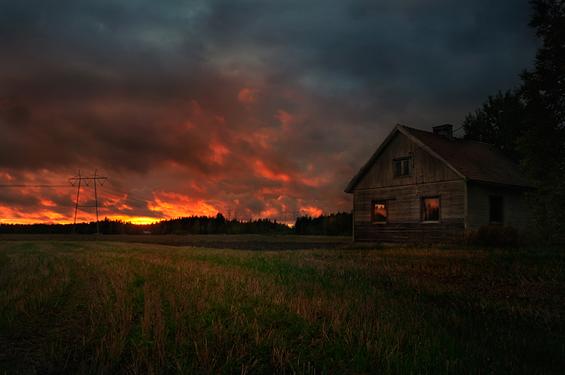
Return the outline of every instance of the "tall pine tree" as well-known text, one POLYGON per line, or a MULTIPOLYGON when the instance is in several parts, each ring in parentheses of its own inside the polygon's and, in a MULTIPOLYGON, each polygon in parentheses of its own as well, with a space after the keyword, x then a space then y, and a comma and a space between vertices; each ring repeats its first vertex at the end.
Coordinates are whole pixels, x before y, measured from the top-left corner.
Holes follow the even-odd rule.
POLYGON ((526 115, 524 119, 525 133, 518 141, 520 151, 523 155, 521 163, 538 189, 530 197, 536 219, 537 228, 544 238, 553 243, 565 243, 565 0, 536 0, 531 2, 534 12, 530 26, 536 29, 536 35, 543 40, 543 45, 537 52, 533 69, 524 72, 521 76, 523 82, 520 93, 526 108, 526 115))

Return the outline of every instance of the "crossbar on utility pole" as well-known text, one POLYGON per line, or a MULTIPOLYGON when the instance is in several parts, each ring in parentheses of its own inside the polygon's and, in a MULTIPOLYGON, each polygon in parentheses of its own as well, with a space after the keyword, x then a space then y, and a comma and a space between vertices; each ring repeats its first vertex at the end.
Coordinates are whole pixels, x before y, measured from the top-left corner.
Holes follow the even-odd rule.
POLYGON ((286 224, 286 215, 289 214, 293 214, 294 222, 296 222, 296 214, 298 214, 301 212, 297 211, 281 211, 281 214, 284 214, 284 221, 286 224))
POLYGON ((79 207, 94 207, 92 206, 79 206, 79 200, 81 182, 84 181, 87 187, 92 182, 94 182, 95 202, 96 214, 97 234, 99 234, 99 223, 98 212, 97 195, 97 191, 96 187, 98 182, 102 187, 107 178, 105 177, 97 176, 97 170, 96 168, 94 175, 87 177, 83 177, 80 173, 80 169, 78 175, 72 178, 68 179, 73 188, 78 181, 77 196, 74 219, 73 228, 73 234, 75 233, 77 213, 79 207))

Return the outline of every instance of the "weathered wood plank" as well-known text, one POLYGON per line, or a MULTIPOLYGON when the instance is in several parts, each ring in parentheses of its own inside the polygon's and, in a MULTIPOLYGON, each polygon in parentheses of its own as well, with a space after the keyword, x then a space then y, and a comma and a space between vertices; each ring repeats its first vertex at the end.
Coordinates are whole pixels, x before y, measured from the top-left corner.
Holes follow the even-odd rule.
POLYGON ((386 141, 373 163, 354 187, 354 237, 356 241, 399 242, 413 241, 420 242, 431 242, 452 237, 461 230, 472 230, 491 223, 491 199, 495 220, 504 225, 511 225, 521 231, 530 230, 533 221, 531 213, 523 199, 524 188, 489 184, 478 181, 470 182, 432 154, 401 132, 397 132, 386 141), (434 224, 422 222, 423 198, 439 198, 440 208, 440 220, 434 224), (372 223, 372 202, 386 203, 386 222, 372 223), (395 176, 395 160, 402 160, 399 170, 402 176, 395 176), (405 174, 404 164, 405 160, 410 160, 410 173, 405 174))
POLYGON ((523 189, 474 183, 468 183, 468 208, 467 229, 472 230, 482 226, 490 224, 489 196, 498 196, 502 197, 503 205, 503 220, 502 225, 510 225, 521 231, 528 231, 532 229, 533 222, 531 210, 524 201, 525 196, 523 189))
POLYGON ((434 243, 443 241, 452 238, 458 233, 465 230, 464 225, 461 221, 452 221, 439 224, 431 224, 409 223, 404 224, 383 226, 378 228, 368 225, 358 225, 356 228, 356 241, 361 242, 399 243, 407 242, 434 243))
POLYGON ((465 181, 460 180, 437 183, 417 184, 406 186, 355 190, 354 208, 355 212, 355 241, 398 242, 412 241, 421 242, 431 242, 453 237, 457 232, 465 229, 465 181), (421 213, 422 209, 422 200, 426 197, 440 197, 440 223, 422 223, 421 213), (371 222, 371 201, 387 201, 387 224, 375 224, 371 222))
POLYGON ((357 185, 355 189, 362 189, 380 187, 401 186, 405 185, 456 180, 461 178, 447 167, 439 160, 430 154, 424 149, 401 133, 397 133, 386 147, 371 167, 357 185), (393 160, 398 158, 411 157, 410 165, 411 171, 410 176, 395 177, 393 160))

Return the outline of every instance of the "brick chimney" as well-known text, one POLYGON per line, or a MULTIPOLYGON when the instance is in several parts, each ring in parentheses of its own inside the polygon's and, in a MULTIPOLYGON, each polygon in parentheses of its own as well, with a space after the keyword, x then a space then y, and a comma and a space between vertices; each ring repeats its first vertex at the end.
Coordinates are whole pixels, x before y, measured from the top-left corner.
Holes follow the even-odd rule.
POLYGON ((442 125, 433 127, 433 133, 436 134, 443 135, 450 139, 453 139, 453 125, 449 124, 444 124, 446 125, 442 125))

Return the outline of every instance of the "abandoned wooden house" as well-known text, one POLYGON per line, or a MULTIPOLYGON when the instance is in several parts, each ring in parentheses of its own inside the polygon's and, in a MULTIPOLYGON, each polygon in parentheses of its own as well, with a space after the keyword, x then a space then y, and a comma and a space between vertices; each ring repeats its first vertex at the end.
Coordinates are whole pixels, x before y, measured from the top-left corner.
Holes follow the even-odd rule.
POLYGON ((527 231, 532 224, 531 212, 523 201, 524 193, 532 188, 532 184, 520 170, 518 165, 496 147, 483 143, 454 138, 452 125, 435 126, 432 132, 397 125, 348 185, 344 192, 353 194, 354 241, 388 242, 437 242, 452 237, 461 231, 475 229, 489 224, 510 225, 521 231, 527 231))

